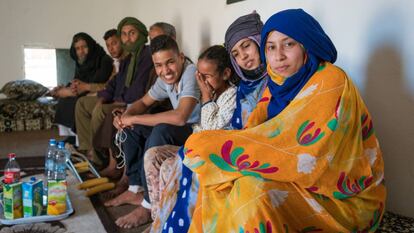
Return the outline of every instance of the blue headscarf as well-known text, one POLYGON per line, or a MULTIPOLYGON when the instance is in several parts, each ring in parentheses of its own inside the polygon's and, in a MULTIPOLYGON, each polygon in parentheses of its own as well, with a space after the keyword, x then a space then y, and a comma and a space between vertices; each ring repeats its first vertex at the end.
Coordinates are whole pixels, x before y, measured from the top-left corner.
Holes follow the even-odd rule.
POLYGON ((306 63, 301 67, 297 73, 287 78, 283 84, 279 85, 269 79, 268 84, 269 89, 272 95, 268 108, 268 119, 272 118, 280 113, 295 97, 311 77, 317 70, 321 61, 326 61, 332 63, 336 62, 337 52, 333 43, 317 21, 310 15, 301 9, 289 9, 277 13, 270 17, 265 24, 262 30, 262 39, 260 49, 262 61, 266 61, 265 54, 265 46, 268 34, 273 31, 277 31, 290 37, 302 44, 307 55, 306 63))

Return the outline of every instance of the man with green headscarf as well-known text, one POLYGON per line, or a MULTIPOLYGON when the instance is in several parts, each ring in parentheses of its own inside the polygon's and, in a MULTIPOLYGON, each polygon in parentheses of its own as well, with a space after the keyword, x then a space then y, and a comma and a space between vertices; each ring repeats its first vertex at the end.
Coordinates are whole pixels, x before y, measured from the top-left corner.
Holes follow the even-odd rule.
POLYGON ((119 72, 116 78, 109 82, 105 89, 97 94, 102 98, 104 102, 110 102, 114 101, 123 102, 129 104, 142 97, 145 93, 147 86, 149 86, 149 75, 153 69, 153 63, 151 57, 150 47, 145 45, 147 41, 148 32, 145 25, 137 19, 132 17, 125 17, 118 25, 117 32, 122 40, 122 46, 129 54, 121 64, 119 72))
MULTIPOLYGON (((146 45, 148 33, 145 25, 137 19, 132 17, 126 17, 118 24, 117 33, 121 40, 123 49, 129 54, 121 62, 117 76, 107 83, 104 90, 98 92, 98 104, 108 105, 112 107, 100 108, 107 110, 104 112, 93 112, 90 117, 98 117, 103 119, 106 115, 110 114, 115 107, 120 107, 123 109, 129 104, 143 97, 156 78, 150 50, 149 46, 146 45)), ((97 165, 102 167, 106 165, 107 159, 100 157, 95 153, 88 153, 91 160, 97 165)), ((80 127, 80 129, 93 130, 89 127, 80 127)), ((92 138, 88 137, 89 142, 86 144, 92 144, 92 138)), ((96 133, 97 125, 91 134, 96 133)), ((89 152, 94 151, 87 148, 81 148, 90 150, 89 152)), ((82 124, 88 125, 89 121, 82 124)), ((81 146, 86 142, 80 142, 81 146)), ((93 137, 96 135, 90 135, 93 137)))
POLYGON ((127 76, 125 82, 125 86, 128 88, 131 84, 136 67, 135 66, 137 59, 141 52, 146 42, 147 42, 148 32, 145 25, 137 19, 132 17, 125 17, 118 25, 118 33, 120 33, 121 38, 123 42, 123 46, 125 50, 131 54, 131 60, 127 72, 127 76))

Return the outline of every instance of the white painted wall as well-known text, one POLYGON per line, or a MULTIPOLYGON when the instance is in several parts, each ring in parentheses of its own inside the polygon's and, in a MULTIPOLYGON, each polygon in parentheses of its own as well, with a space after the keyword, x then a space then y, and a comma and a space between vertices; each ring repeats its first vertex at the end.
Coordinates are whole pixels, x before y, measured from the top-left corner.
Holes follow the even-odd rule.
POLYGON ((73 34, 80 31, 88 32, 103 45, 102 35, 107 29, 115 26, 123 16, 136 16, 148 26, 157 21, 166 21, 175 25, 178 32, 178 40, 184 52, 195 61, 201 50, 210 45, 223 43, 225 30, 238 16, 257 10, 264 21, 274 13, 280 10, 290 8, 303 8, 317 19, 336 45, 339 54, 337 64, 347 71, 361 90, 373 116, 375 126, 384 154, 386 173, 386 182, 389 192, 387 209, 406 215, 414 217, 414 126, 413 118, 414 114, 414 55, 414 28, 411 24, 414 20, 414 1, 400 0, 367 0, 363 1, 353 0, 330 1, 314 0, 249 0, 229 5, 225 4, 226 0, 123 0, 119 1, 99 0, 74 0, 70 1, 58 0, 0 0, 0 86, 10 80, 23 78, 23 45, 28 44, 50 45, 52 47, 68 47, 73 34))
POLYGON ((61 0, 21 0, 17 1, 9 0, 0 0, 0 88, 7 81, 24 78, 24 62, 23 49, 25 45, 36 46, 44 46, 54 48, 69 48, 73 35, 82 31, 87 32, 105 48, 104 40, 102 38, 105 31, 111 28, 116 28, 118 22, 125 16, 133 13, 133 9, 129 7, 132 1, 130 0, 120 0, 116 1, 106 0, 73 0, 69 1, 61 0), (113 3, 125 3, 118 6, 113 3))
MULTIPOLYGON (((410 28, 414 10, 414 2, 403 0, 375 0, 359 1, 355 0, 347 1, 299 0, 247 0, 242 2, 226 5, 226 0, 152 0, 150 5, 144 0, 137 0, 135 4, 136 14, 145 24, 149 25, 156 21, 164 21, 169 22, 176 26, 178 33, 178 40, 181 44, 183 50, 191 59, 196 59, 201 50, 211 44, 219 44, 224 42, 224 35, 227 28, 237 17, 255 10, 261 15, 263 22, 277 11, 290 8, 303 8, 318 20, 334 42, 338 50, 339 56, 336 64, 340 65, 352 76, 359 87, 364 88, 363 67, 369 53, 377 44, 387 40, 397 40, 401 49, 405 48, 411 51, 410 56, 414 55, 414 50, 408 48, 409 40, 406 36, 414 37, 414 29, 410 28)), ((414 91, 414 80, 408 80, 413 93, 414 91)))

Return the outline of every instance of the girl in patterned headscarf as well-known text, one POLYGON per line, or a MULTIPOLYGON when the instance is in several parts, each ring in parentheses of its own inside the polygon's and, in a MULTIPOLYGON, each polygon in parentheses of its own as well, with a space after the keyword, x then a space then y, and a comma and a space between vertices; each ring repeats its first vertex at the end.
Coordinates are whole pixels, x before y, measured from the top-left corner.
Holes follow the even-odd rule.
POLYGON ((263 91, 267 81, 266 76, 266 68, 263 62, 260 58, 259 46, 261 41, 260 34, 263 25, 259 15, 255 12, 242 16, 235 20, 228 28, 225 35, 225 45, 227 50, 230 54, 231 61, 236 72, 241 79, 238 85, 236 103, 237 106, 234 112, 232 120, 232 129, 242 129, 246 123, 249 116, 255 107, 263 91))

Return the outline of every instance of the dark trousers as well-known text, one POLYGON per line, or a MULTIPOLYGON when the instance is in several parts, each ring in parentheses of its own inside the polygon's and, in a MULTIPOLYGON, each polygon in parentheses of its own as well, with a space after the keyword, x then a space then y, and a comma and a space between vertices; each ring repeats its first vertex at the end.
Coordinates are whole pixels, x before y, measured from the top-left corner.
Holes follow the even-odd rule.
POLYGON ((62 125, 71 128, 75 133, 75 108, 78 97, 68 97, 66 98, 62 98, 58 99, 58 102, 56 106, 56 110, 55 114, 54 123, 62 125))
POLYGON ((148 190, 146 180, 144 168, 144 154, 146 150, 152 147, 166 145, 175 145, 179 146, 183 145, 192 132, 191 124, 187 124, 183 126, 178 126, 167 124, 159 124, 153 127, 141 125, 134 125, 134 129, 124 129, 128 139, 123 144, 123 148, 125 155, 126 169, 126 173, 128 177, 128 181, 130 185, 139 185, 145 188, 144 199, 149 202, 148 190))
POLYGON ((117 158, 115 155, 119 154, 119 151, 117 147, 114 142, 116 133, 117 131, 115 127, 113 125, 113 115, 111 114, 106 114, 105 118, 95 135, 93 135, 92 145, 95 150, 97 155, 102 161, 109 162, 109 149, 111 149, 116 160, 118 164, 122 162, 121 158, 117 158))

